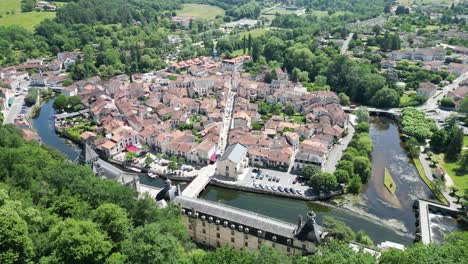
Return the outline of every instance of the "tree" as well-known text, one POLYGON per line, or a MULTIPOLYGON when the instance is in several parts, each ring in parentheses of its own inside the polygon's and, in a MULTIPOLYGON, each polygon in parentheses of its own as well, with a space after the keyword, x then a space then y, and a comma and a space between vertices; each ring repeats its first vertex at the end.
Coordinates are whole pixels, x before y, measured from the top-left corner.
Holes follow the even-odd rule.
POLYGON ((354 113, 357 117, 357 121, 360 123, 361 122, 369 122, 369 112, 367 108, 363 106, 360 107, 354 111, 354 113))
POLYGON ((175 171, 177 168, 177 163, 173 161, 170 161, 168 165, 168 169, 172 171, 175 171))
POLYGON ((98 263, 103 261, 112 248, 112 244, 107 239, 105 235, 101 233, 95 223, 88 221, 81 221, 69 218, 64 221, 57 224, 50 232, 50 247, 54 256, 62 263, 81 263, 85 264, 90 263, 98 263))
POLYGON ((144 161, 147 166, 149 166, 152 162, 153 164, 154 159, 150 156, 152 155, 148 155, 146 156, 144 161))
POLYGON ((448 134, 446 130, 444 129, 439 129, 432 134, 430 141, 430 145, 433 150, 437 152, 440 152, 444 150, 446 146, 448 138, 448 134))
POLYGON ((350 177, 349 173, 345 170, 336 170, 334 173, 334 174, 336 178, 338 183, 347 184, 349 183, 350 177))
POLYGON ((4 204, 6 199, 8 197, 4 189, 0 189, 0 237, 1 241, 0 246, 0 263, 27 263, 32 262, 32 258, 34 254, 32 241, 28 234, 28 225, 24 219, 17 212, 18 208, 12 205, 4 204))
POLYGON ((371 172, 371 164, 368 158, 367 157, 359 156, 360 157, 355 157, 354 161, 353 159, 354 173, 360 177, 362 182, 365 183, 366 183, 370 176, 371 172))
POLYGON ((178 240, 171 234, 163 231, 159 224, 153 223, 134 229, 131 233, 129 238, 122 244, 122 252, 130 259, 132 263, 139 264, 164 263, 181 263, 184 251, 182 246, 178 240))
POLYGON ((446 187, 445 182, 443 180, 439 179, 434 179, 434 181, 432 182, 436 190, 439 190, 437 191, 441 192, 445 191, 446 187))
POLYGON ((63 110, 67 108, 68 100, 66 96, 62 94, 61 94, 57 96, 53 104, 53 108, 57 110, 63 110))
POLYGON ((460 157, 458 162, 459 170, 463 173, 464 173, 468 172, 468 151, 463 151, 462 155, 460 157))
POLYGON ((457 160, 458 156, 460 153, 463 147, 463 139, 464 135, 462 129, 458 127, 454 127, 450 133, 450 139, 446 148, 446 158, 449 160, 453 161, 457 160))
POLYGON ((284 108, 283 110, 284 114, 291 116, 295 114, 295 109, 293 105, 289 104, 287 104, 284 108))
POLYGON ((361 122, 356 125, 356 132, 359 133, 369 133, 370 127, 369 123, 365 122, 361 122))
POLYGON ((356 241, 367 246, 373 246, 374 244, 374 243, 370 237, 361 230, 356 234, 356 241))
POLYGON ((443 98, 440 102, 440 104, 442 107, 451 108, 455 107, 455 103, 453 99, 449 97, 447 97, 443 98))
MULTIPOLYGON (((348 175, 354 175, 354 166, 352 160, 343 160, 339 161, 336 167, 337 170, 344 170, 348 172, 348 175)), ((349 150, 349 147, 348 148, 349 150)))
POLYGON ((355 233, 352 230, 352 229, 343 222, 333 217, 327 216, 325 216, 324 219, 323 224, 330 232, 330 234, 338 240, 347 242, 354 241, 355 237, 355 233))
POLYGON ((307 165, 309 166, 304 166, 301 170, 301 174, 304 178, 308 180, 309 179, 320 172, 319 168, 317 166, 313 166, 307 165))
POLYGON ((323 191, 329 191, 334 189, 337 185, 337 181, 336 176, 330 173, 318 173, 320 174, 316 174, 309 179, 309 186, 313 188, 314 190, 323 191))
POLYGON ((344 93, 339 93, 340 104, 343 106, 349 106, 351 103, 349 96, 348 96, 344 93))
POLYGON ((355 194, 359 194, 361 186, 361 178, 358 176, 356 175, 352 177, 350 182, 348 186, 348 191, 351 193, 355 194))
POLYGON ((136 158, 137 156, 137 154, 136 153, 132 151, 127 151, 129 152, 126 152, 125 156, 125 160, 128 161, 130 161, 136 158))
POLYGON ((420 153, 420 147, 419 143, 416 138, 412 137, 406 141, 406 145, 408 150, 409 155, 411 158, 415 158, 419 157, 420 153))
POLYGON ((465 95, 463 100, 459 108, 459 112, 463 113, 468 114, 468 95, 465 95))
POLYGON ((399 93, 395 90, 390 88, 383 88, 375 93, 375 94, 372 98, 372 104, 376 106, 376 107, 389 108, 394 107, 398 107, 400 102, 400 97, 399 93))
POLYGON ((126 210, 114 204, 109 203, 105 203, 100 205, 93 213, 93 221, 99 225, 100 229, 104 231, 113 242, 118 245, 128 237, 129 232, 131 225, 131 223, 128 217, 126 210))

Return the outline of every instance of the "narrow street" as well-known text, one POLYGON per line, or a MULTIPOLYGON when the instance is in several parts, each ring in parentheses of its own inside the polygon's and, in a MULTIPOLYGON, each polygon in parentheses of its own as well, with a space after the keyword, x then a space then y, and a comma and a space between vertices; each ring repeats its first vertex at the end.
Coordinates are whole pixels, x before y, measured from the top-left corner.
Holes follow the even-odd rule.
POLYGON ((230 86, 228 91, 226 103, 226 107, 224 113, 223 122, 223 126, 221 129, 219 137, 219 141, 218 145, 219 153, 221 156, 223 154, 227 144, 227 142, 229 131, 231 124, 233 106, 236 93, 231 91, 232 87, 230 86))
POLYGON ((355 131, 354 127, 350 124, 348 126, 348 134, 346 137, 342 138, 341 142, 337 144, 335 144, 329 152, 328 156, 323 166, 323 171, 326 172, 333 173, 336 169, 336 165, 341 158, 342 154, 346 149, 352 138, 355 132, 355 131))

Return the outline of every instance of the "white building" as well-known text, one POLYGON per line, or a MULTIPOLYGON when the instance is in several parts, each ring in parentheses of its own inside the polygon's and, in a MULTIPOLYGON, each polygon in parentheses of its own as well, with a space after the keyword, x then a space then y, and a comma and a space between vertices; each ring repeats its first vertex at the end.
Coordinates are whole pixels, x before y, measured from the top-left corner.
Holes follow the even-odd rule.
POLYGON ((216 174, 223 176, 237 180, 239 176, 245 171, 248 165, 247 148, 238 143, 228 146, 225 151, 221 158, 218 160, 217 165, 216 174))

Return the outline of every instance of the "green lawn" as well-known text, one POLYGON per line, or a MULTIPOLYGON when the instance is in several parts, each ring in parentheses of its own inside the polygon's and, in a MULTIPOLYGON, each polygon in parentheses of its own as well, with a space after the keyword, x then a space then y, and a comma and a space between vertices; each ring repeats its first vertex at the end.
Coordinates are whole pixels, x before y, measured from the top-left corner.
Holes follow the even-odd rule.
POLYGON ((241 37, 246 36, 247 38, 250 33, 253 38, 255 38, 264 35, 270 28, 257 28, 252 30, 239 33, 240 38, 241 37))
POLYGON ((468 147, 468 136, 464 136, 464 141, 462 142, 464 142, 463 146, 466 147, 468 147))
POLYGON ((432 183, 427 177, 425 173, 422 165, 418 157, 413 159, 414 164, 417 169, 420 176, 426 184, 431 190, 434 194, 443 204, 447 205, 449 204, 446 198, 436 189, 432 183))
POLYGON ((40 12, 32 11, 34 12, 21 13, 21 9, 20 0, 0 0, 1 4, 0 5, 0 25, 2 26, 17 25, 22 26, 31 31, 34 27, 36 25, 46 18, 54 18, 56 14, 53 12, 40 12))
POLYGON ((177 15, 183 17, 194 17, 204 19, 213 19, 217 16, 224 16, 225 12, 222 8, 214 6, 201 4, 182 4, 182 9, 177 11, 177 15))
POLYGON ((389 191, 393 194, 395 194, 396 188, 397 187, 395 182, 387 168, 385 168, 384 175, 384 184, 389 191))
MULTIPOLYGON (((452 180, 457 188, 459 189, 459 193, 464 194, 465 190, 467 190, 468 188, 468 174, 463 174, 458 171, 458 164, 455 162, 446 162, 444 159, 444 154, 440 154, 436 156, 437 158, 438 164, 440 164, 448 175, 449 175, 452 180)), ((467 136, 465 136, 464 139, 465 147, 468 142, 467 136)))

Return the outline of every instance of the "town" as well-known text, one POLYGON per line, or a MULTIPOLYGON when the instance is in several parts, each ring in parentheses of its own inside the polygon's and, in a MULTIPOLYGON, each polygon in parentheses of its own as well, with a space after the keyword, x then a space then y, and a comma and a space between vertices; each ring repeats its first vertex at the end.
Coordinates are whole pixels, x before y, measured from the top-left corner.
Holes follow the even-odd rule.
MULTIPOLYGON (((128 10, 115 8, 120 4, 107 0, 98 3, 82 0, 72 3, 21 0, 17 4, 22 16, 34 15, 42 20, 27 31, 18 24, 0 27, 0 35, 5 38, 0 55, 0 135, 0 148, 5 149, 5 155, 1 155, 0 178, 14 192, 5 192, 6 201, 20 200, 57 218, 48 231, 40 228, 22 213, 18 213, 31 228, 32 241, 47 233, 55 246, 37 250, 37 260, 55 259, 60 262, 80 262, 76 257, 55 249, 67 229, 86 229, 87 221, 96 227, 97 240, 102 239, 102 254, 85 263, 114 260, 114 252, 122 252, 122 262, 141 258, 132 244, 148 244, 137 240, 147 235, 158 255, 162 251, 157 240, 167 234, 173 241, 173 253, 163 258, 195 263, 194 248, 202 250, 204 259, 212 255, 226 256, 228 250, 251 257, 276 252, 288 263, 297 263, 289 256, 300 255, 313 259, 324 254, 354 254, 370 262, 397 263, 391 256, 414 253, 416 243, 442 248, 454 247, 452 241, 466 241, 468 153, 468 50, 466 42, 466 4, 453 1, 449 4, 419 1, 376 1, 375 7, 363 0, 352 3, 337 1, 336 6, 315 1, 248 1, 236 4, 215 0, 207 4, 189 1, 123 3, 128 10), (32 198, 16 198, 23 189, 32 198), (59 200, 40 198, 52 194, 59 200), (86 217, 83 208, 93 212, 86 217), (326 253, 335 246, 337 252, 326 253)), ((6 11, 0 8, 0 21, 13 21, 14 9, 6 11)), ((157 264, 158 256, 145 252, 143 258, 157 264)), ((277 258, 270 263, 284 263, 277 258)))

